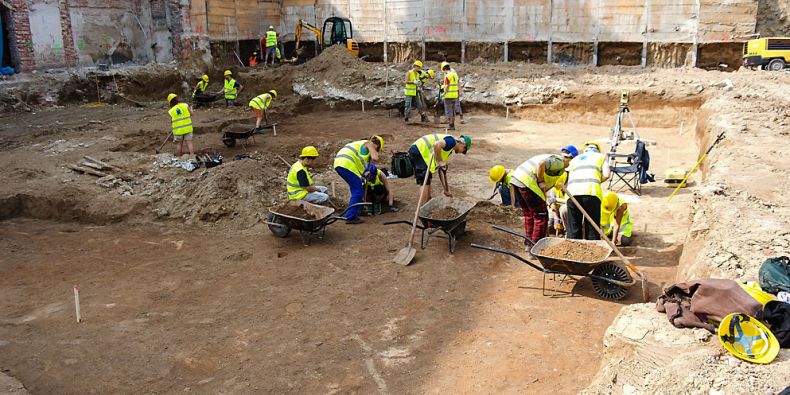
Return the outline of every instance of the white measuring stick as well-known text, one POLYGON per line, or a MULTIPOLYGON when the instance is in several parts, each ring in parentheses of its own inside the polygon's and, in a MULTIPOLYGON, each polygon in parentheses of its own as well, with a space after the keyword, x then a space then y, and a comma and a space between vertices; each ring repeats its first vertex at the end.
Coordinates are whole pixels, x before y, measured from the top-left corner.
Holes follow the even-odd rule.
POLYGON ((362 112, 365 112, 365 103, 363 99, 361 102, 362 110, 362 112))
POLYGON ((509 119, 509 107, 506 106, 506 119, 509 119))
POLYGON ((80 307, 79 294, 79 286, 74 284, 73 288, 75 303, 76 319, 79 324, 81 321, 80 307))

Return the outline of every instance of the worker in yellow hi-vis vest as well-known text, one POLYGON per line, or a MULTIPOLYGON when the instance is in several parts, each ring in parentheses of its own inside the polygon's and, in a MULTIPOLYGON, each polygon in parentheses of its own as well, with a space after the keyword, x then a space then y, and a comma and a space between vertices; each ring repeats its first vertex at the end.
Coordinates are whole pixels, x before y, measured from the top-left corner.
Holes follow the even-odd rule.
POLYGON ((266 93, 259 95, 252 99, 249 103, 249 107, 254 111, 256 119, 256 124, 255 131, 260 133, 261 129, 261 120, 264 118, 267 126, 269 124, 267 110, 270 106, 273 100, 277 98, 277 94, 276 90, 271 90, 266 93))
POLYGON ((243 86, 234 79, 231 71, 225 69, 224 74, 225 81, 224 82, 224 95, 226 106, 232 105, 236 105, 236 100, 238 96, 244 88, 243 86))
POLYGON ((265 38, 265 50, 264 65, 268 65, 268 60, 271 55, 271 65, 273 65, 277 56, 276 55, 278 42, 278 38, 279 34, 275 31, 273 26, 270 25, 266 33, 265 38))
POLYGON ((168 113, 171 118, 171 130, 176 147, 176 156, 179 157, 182 155, 183 142, 186 141, 190 155, 194 156, 194 149, 192 141, 193 137, 193 129, 190 110, 188 105, 184 103, 180 103, 176 94, 170 93, 167 98, 169 108, 168 113))
POLYGON ((454 122, 456 110, 456 103, 459 98, 459 78, 457 73, 453 71, 449 63, 443 62, 441 66, 441 69, 445 76, 443 84, 444 92, 443 96, 444 100, 445 115, 446 115, 449 124, 447 130, 455 130, 454 122))
POLYGON ((404 117, 404 121, 408 123, 412 107, 412 105, 416 105, 418 112, 421 117, 421 122, 427 122, 428 119, 424 112, 422 102, 418 88, 421 83, 420 78, 422 74, 421 70, 423 65, 421 61, 418 60, 413 63, 412 69, 408 70, 406 73, 404 82, 405 86, 404 92, 405 98, 404 117))

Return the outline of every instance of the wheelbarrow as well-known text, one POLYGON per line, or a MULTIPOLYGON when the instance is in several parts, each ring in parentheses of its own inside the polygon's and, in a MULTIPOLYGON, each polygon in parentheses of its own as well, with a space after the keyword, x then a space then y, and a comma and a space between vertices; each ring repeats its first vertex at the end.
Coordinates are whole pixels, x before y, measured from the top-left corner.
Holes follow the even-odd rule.
MULTIPOLYGON (((436 235, 436 237, 447 238, 449 243, 449 249, 450 253, 454 253, 457 239, 466 232, 467 216, 476 203, 459 200, 456 200, 442 196, 430 200, 419 209, 418 217, 421 223, 415 226, 421 230, 421 249, 426 249, 430 237, 441 231, 444 235, 436 235), (433 211, 447 207, 452 207, 460 213, 453 219, 437 219, 430 216, 433 211)), ((383 223, 385 225, 396 224, 403 223, 412 227, 413 223, 405 220, 398 220, 396 221, 387 221, 383 223)))
POLYGON ((255 134, 263 134, 266 129, 272 129, 276 137, 276 129, 277 123, 272 124, 268 124, 262 125, 260 130, 256 130, 254 126, 250 127, 239 125, 231 125, 223 130, 222 141, 226 147, 231 148, 236 146, 236 140, 240 140, 242 147, 246 149, 246 143, 248 139, 252 139, 252 143, 255 144, 255 134))
POLYGON ((271 232, 277 237, 284 238, 288 236, 293 229, 298 231, 305 246, 309 246, 316 235, 320 239, 324 238, 327 226, 339 220, 346 220, 345 215, 350 208, 360 206, 368 205, 371 203, 357 203, 350 206, 339 215, 332 215, 337 211, 333 208, 319 205, 300 200, 290 200, 285 204, 292 206, 301 206, 307 213, 312 215, 315 219, 307 219, 277 212, 277 208, 282 207, 270 208, 266 221, 264 221, 268 226, 271 232))
POLYGON ((563 238, 547 237, 540 240, 536 243, 524 235, 516 231, 495 225, 492 228, 520 237, 532 245, 530 252, 540 262, 539 266, 511 251, 489 246, 472 243, 471 247, 512 256, 525 264, 543 273, 543 282, 542 286, 543 296, 558 296, 557 288, 569 278, 574 281, 578 281, 581 277, 589 277, 592 282, 594 292, 599 296, 605 299, 614 300, 621 300, 637 282, 627 269, 616 262, 606 261, 613 250, 604 240, 574 240, 574 242, 593 244, 607 250, 605 257, 592 261, 583 261, 559 258, 546 255, 542 253, 549 247, 568 240, 563 238), (554 293, 550 294, 546 293, 546 281, 547 275, 551 275, 555 283, 554 293), (560 282, 556 283, 557 275, 562 276, 560 282))

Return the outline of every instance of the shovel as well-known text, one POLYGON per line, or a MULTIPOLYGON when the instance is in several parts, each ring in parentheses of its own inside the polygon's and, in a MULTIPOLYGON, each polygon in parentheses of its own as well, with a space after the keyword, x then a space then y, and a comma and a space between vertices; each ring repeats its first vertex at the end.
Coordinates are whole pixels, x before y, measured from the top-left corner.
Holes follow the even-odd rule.
POLYGON ((558 184, 562 190, 566 193, 575 206, 581 211, 587 221, 591 223, 602 239, 605 240, 626 266, 630 270, 638 275, 641 281, 643 299, 644 303, 649 301, 649 290, 647 286, 647 277, 633 265, 620 251, 616 246, 605 234, 598 225, 589 215, 570 192, 567 191, 566 187, 562 184, 558 184))
POLYGON ((167 143, 169 140, 171 136, 173 136, 172 132, 171 131, 163 142, 155 151, 156 154, 159 154, 162 149, 167 143))
POLYGON ((393 258, 393 262, 407 267, 411 263, 416 253, 416 249, 412 246, 416 228, 416 223, 418 219, 420 207, 420 200, 427 183, 427 180, 430 174, 430 168, 434 158, 433 149, 431 154, 422 186, 419 190, 417 205, 412 223, 412 227, 409 239, 406 246, 398 251, 397 255, 393 258))

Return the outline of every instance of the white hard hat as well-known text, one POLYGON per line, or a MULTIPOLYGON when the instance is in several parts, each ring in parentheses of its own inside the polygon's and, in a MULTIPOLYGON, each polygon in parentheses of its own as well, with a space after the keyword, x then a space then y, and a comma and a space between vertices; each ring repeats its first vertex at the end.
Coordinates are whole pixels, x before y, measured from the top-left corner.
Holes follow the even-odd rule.
POLYGON ((269 30, 273 30, 274 28, 271 24, 268 28, 269 30))

